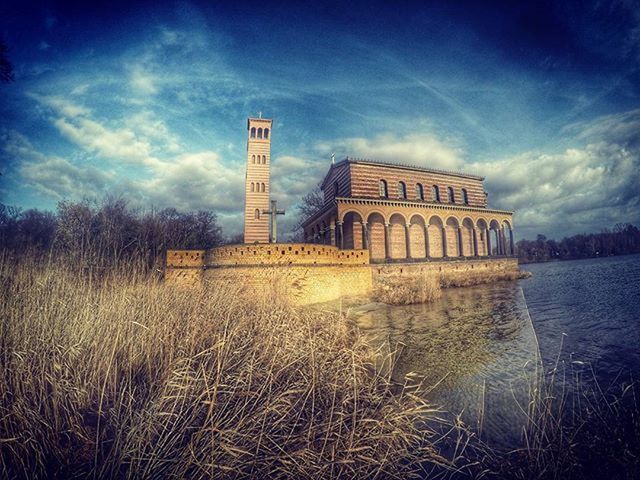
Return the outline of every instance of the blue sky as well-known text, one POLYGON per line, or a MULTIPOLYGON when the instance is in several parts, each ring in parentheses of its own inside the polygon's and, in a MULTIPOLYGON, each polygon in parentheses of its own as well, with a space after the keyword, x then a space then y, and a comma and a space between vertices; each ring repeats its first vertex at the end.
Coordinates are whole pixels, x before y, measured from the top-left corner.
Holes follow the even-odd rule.
POLYGON ((636 2, 457 2, 319 3, 292 7, 268 2, 178 2, 94 4, 90 7, 9 1, 0 6, 0 35, 8 45, 16 82, 0 85, 0 202, 25 208, 53 209, 58 201, 123 196, 135 207, 215 210, 227 236, 241 231, 247 117, 260 111, 274 120, 272 143, 272 194, 287 211, 284 228, 294 224, 295 203, 326 174, 331 153, 465 171, 485 175, 490 206, 515 210, 516 237, 533 237, 539 232, 555 238, 610 227, 619 222, 640 222, 640 5, 636 2))

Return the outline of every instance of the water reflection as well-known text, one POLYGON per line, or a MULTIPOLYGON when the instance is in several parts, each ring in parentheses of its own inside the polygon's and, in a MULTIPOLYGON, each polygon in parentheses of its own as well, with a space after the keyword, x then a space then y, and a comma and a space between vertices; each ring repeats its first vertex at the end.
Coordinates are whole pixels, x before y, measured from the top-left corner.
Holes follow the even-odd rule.
POLYGON ((465 423, 481 431, 483 438, 493 444, 512 446, 518 442, 525 420, 524 412, 538 372, 539 356, 537 344, 521 288, 515 281, 458 289, 444 289, 442 298, 433 303, 404 306, 393 306, 377 303, 369 303, 364 299, 352 299, 342 305, 357 321, 363 332, 380 345, 386 344, 399 350, 394 376, 400 382, 407 373, 415 373, 425 384, 432 387, 428 394, 428 399, 455 414, 461 414, 465 423))

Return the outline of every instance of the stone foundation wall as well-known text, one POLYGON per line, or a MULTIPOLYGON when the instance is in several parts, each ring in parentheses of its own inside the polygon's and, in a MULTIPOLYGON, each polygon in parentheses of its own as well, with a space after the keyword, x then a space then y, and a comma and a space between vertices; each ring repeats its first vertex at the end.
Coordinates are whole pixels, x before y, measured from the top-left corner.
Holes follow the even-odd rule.
POLYGON ((385 264, 374 265, 369 263, 368 252, 363 250, 339 250, 335 247, 309 244, 265 244, 222 247, 206 251, 168 251, 164 281, 179 286, 204 286, 221 281, 242 284, 250 294, 253 289, 282 288, 294 303, 301 305, 330 301, 345 296, 370 294, 379 277, 387 275, 411 277, 429 272, 436 274, 457 272, 472 276, 481 276, 492 273, 518 270, 517 258, 487 258, 475 260, 459 260, 385 264))

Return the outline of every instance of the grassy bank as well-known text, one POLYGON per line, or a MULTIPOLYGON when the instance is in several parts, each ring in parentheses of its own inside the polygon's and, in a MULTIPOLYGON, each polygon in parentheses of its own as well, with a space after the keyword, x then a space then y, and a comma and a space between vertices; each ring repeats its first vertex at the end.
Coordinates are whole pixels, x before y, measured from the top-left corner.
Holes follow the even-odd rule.
POLYGON ((418 275, 382 275, 377 277, 372 297, 377 301, 392 305, 404 305, 430 302, 442 297, 441 288, 465 287, 500 281, 511 281, 531 277, 531 272, 519 271, 486 272, 476 273, 468 271, 460 272, 425 272, 418 275))
POLYGON ((435 413, 431 407, 405 389, 392 385, 387 373, 375 370, 375 352, 360 338, 355 327, 341 315, 292 309, 282 299, 282 291, 246 294, 240 285, 215 285, 210 289, 174 289, 125 269, 93 272, 65 265, 15 261, 4 255, 0 260, 2 322, 0 328, 0 476, 4 478, 242 478, 409 478, 423 473, 427 465, 443 462, 432 445, 434 433, 422 421, 435 413))

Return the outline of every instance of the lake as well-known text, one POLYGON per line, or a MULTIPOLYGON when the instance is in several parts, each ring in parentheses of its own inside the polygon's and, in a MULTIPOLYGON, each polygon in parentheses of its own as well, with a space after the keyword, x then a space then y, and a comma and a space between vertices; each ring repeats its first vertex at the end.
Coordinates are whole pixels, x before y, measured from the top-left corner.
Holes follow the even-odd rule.
POLYGON ((341 306, 356 318, 361 330, 381 345, 392 346, 398 359, 394 376, 398 381, 411 371, 428 386, 428 399, 455 414, 461 414, 464 421, 477 430, 487 442, 500 446, 512 446, 518 443, 525 420, 524 411, 542 371, 547 371, 559 360, 593 371, 601 384, 617 381, 623 376, 640 374, 640 254, 599 259, 523 265, 522 269, 531 271, 534 277, 519 281, 444 290, 442 298, 430 304, 391 306, 351 298, 341 306))

